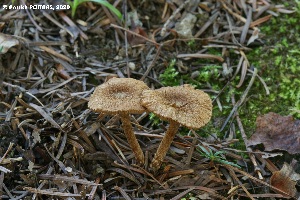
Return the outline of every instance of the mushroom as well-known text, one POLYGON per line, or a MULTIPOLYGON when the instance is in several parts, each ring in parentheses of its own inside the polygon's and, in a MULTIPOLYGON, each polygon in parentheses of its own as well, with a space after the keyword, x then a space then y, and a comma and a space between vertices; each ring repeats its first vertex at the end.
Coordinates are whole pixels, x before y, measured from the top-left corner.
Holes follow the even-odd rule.
POLYGON ((97 87, 94 92, 91 96, 87 106, 94 111, 108 114, 112 115, 117 114, 120 116, 122 123, 123 130, 129 144, 137 160, 137 164, 144 164, 144 155, 140 146, 134 134, 130 119, 130 114, 140 114, 145 112, 145 108, 140 104, 140 100, 141 94, 143 90, 149 89, 147 85, 144 82, 130 78, 112 78, 105 83, 97 87))
POLYGON ((172 87, 163 87, 159 89, 155 90, 145 90, 142 94, 142 105, 147 108, 148 111, 153 113, 159 116, 162 120, 166 120, 170 123, 168 128, 158 148, 152 161, 151 166, 155 171, 159 168, 169 148, 180 125, 186 126, 187 128, 194 129, 198 129, 202 127, 209 122, 212 114, 212 102, 209 96, 204 92, 200 90, 194 89, 191 85, 185 84, 187 85, 172 87))

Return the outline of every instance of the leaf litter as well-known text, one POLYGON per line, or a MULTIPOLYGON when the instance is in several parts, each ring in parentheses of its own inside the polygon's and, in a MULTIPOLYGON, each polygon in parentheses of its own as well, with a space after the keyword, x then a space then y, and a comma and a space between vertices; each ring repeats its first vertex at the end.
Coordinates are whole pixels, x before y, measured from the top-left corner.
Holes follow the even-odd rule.
MULTIPOLYGON (((292 13, 293 11, 265 0, 245 1, 221 1, 176 0, 172 1, 116 1, 114 5, 126 16, 128 10, 132 10, 140 23, 130 20, 125 25, 105 7, 90 2, 82 5, 77 11, 75 18, 71 18, 71 10, 62 11, 9 9, 0 10, 0 47, 1 51, 0 64, 0 133, 1 138, 0 161, 0 194, 2 199, 43 199, 47 198, 72 199, 180 199, 188 196, 201 199, 224 199, 246 197, 250 199, 259 198, 297 198, 296 183, 300 175, 294 172, 294 165, 285 164, 280 171, 263 152, 249 148, 250 159, 243 158, 229 145, 237 141, 230 139, 223 141, 201 138, 194 132, 186 136, 177 135, 161 169, 154 174, 149 164, 166 129, 163 125, 158 129, 154 129, 149 122, 146 114, 131 116, 135 132, 144 151, 146 163, 143 167, 136 165, 134 155, 125 139, 119 118, 93 113, 87 107, 88 100, 95 87, 113 77, 131 77, 142 80, 152 89, 162 86, 158 78, 167 66, 167 61, 175 57, 182 63, 182 69, 189 63, 199 59, 222 64, 224 77, 231 81, 236 75, 240 75, 239 88, 243 85, 248 77, 256 78, 263 84, 268 95, 268 88, 262 79, 250 68, 250 64, 246 56, 252 45, 261 41, 262 35, 259 30, 260 25, 279 13, 292 13), (254 169, 247 172, 217 159, 209 160, 215 155, 220 159, 237 160, 242 167, 247 167, 252 162, 254 169), (199 47, 196 51, 191 51, 181 44, 193 39, 199 47), (195 150, 199 145, 208 149, 211 154, 206 156, 195 150), (221 53, 217 55, 210 54, 209 49, 219 49, 221 53), (233 59, 239 61, 235 69, 230 64, 233 59), (287 182, 287 187, 281 187, 280 182, 287 182), (228 56, 233 51, 235 59, 228 56), (189 26, 182 22, 189 21, 189 26)), ((292 154, 298 153, 297 146, 291 145, 287 148, 273 145, 274 139, 269 137, 272 131, 279 139, 282 135, 277 129, 288 127, 284 140, 297 137, 296 122, 288 117, 279 117, 272 113, 285 124, 273 131, 273 121, 267 123, 271 130, 264 135, 258 122, 258 130, 246 144, 258 144, 256 137, 263 135, 265 140, 261 141, 269 151, 276 149, 285 150, 292 154)), ((238 110, 251 87, 250 83, 242 98, 236 102, 227 122, 238 114, 238 110)), ((15 4, 23 5, 29 2, 15 0, 15 4)), ((65 4, 60 0, 53 0, 54 4, 65 4)), ((13 1, 5 0, 4 4, 10 5, 13 1)), ((238 124, 242 133, 242 123, 238 124)))
POLYGON ((292 116, 282 116, 278 114, 272 112, 265 115, 258 117, 256 123, 257 127, 255 132, 248 141, 248 145, 252 145, 263 144, 265 148, 265 151, 269 151, 280 150, 286 151, 290 154, 300 154, 300 144, 299 146, 300 138, 300 120, 294 120, 292 116))

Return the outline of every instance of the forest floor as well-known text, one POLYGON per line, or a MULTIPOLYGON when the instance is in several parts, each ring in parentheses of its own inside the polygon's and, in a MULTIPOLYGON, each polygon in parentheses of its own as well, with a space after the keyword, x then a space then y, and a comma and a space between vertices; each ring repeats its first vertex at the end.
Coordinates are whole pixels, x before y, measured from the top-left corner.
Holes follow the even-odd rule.
POLYGON ((0 9, 0 198, 7 199, 192 199, 298 199, 300 190, 300 168, 298 164, 300 149, 300 89, 300 2, 259 0, 246 1, 178 0, 108 1, 94 0, 75 4, 82 1, 53 0, 45 1, 3 0, 0 9), (158 170, 153 170, 150 163, 170 123, 150 112, 131 116, 133 129, 145 156, 145 165, 138 165, 133 152, 126 140, 119 115, 108 115, 97 113, 89 109, 88 102, 96 87, 115 77, 142 80, 151 89, 188 84, 207 93, 212 100, 212 117, 207 125, 197 130, 180 127, 162 164, 158 170))

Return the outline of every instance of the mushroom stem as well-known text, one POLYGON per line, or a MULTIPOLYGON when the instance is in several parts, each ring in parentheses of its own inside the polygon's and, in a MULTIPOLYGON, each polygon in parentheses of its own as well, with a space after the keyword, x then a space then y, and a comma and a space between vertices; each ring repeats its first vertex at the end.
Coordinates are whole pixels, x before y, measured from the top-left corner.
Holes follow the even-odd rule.
POLYGON ((152 161, 151 166, 152 167, 154 171, 158 170, 161 165, 162 162, 174 138, 174 137, 176 134, 180 125, 180 124, 175 121, 171 120, 170 119, 170 123, 169 127, 159 146, 152 161))
POLYGON ((124 132, 125 135, 128 142, 137 160, 137 163, 143 165, 144 163, 144 155, 140 146, 137 140, 132 127, 129 114, 123 113, 119 115, 121 119, 124 132))

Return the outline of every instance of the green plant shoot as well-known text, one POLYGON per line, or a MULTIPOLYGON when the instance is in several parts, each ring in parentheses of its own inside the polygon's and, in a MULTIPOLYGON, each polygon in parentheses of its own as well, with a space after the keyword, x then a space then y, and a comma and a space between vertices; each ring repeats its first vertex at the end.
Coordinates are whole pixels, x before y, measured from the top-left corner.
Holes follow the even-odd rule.
POLYGON ((240 168, 241 168, 240 166, 232 162, 228 161, 223 158, 222 154, 227 153, 223 151, 218 151, 214 153, 213 153, 211 149, 207 150, 205 147, 198 145, 198 147, 202 150, 200 151, 197 147, 196 150, 201 153, 201 155, 209 159, 210 159, 211 162, 218 162, 220 163, 229 165, 234 166, 240 168))
POLYGON ((105 0, 78 0, 70 1, 72 0, 67 0, 67 1, 71 7, 72 9, 72 17, 74 17, 78 6, 83 3, 88 2, 93 2, 101 4, 105 6, 111 10, 119 19, 122 19, 122 15, 119 10, 115 8, 115 7, 105 0))

